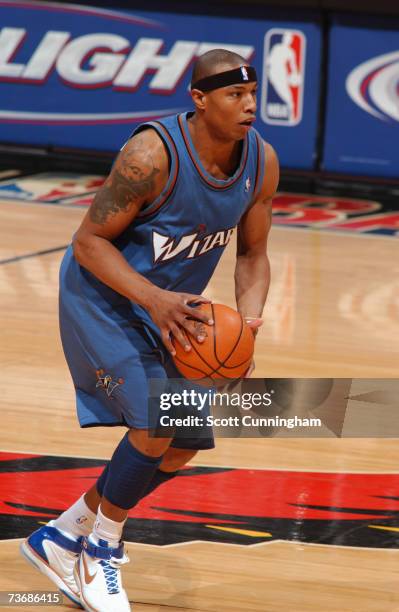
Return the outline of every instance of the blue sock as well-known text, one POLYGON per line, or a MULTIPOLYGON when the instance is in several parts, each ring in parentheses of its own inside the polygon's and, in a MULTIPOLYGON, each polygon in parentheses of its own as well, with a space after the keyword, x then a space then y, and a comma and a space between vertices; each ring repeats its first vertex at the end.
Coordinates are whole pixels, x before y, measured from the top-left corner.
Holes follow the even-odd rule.
POLYGON ((101 474, 96 483, 96 488, 99 495, 101 498, 103 495, 104 488, 109 471, 109 463, 108 463, 101 474))
POLYGON ((123 509, 130 509, 134 507, 141 498, 161 463, 162 457, 153 457, 145 455, 136 449, 130 442, 127 432, 116 449, 107 467, 108 471, 103 490, 103 496, 110 502, 116 506, 123 509))
POLYGON ((143 493, 141 498, 145 497, 153 491, 162 484, 172 479, 176 476, 178 472, 165 472, 159 469, 158 468, 152 479, 147 486, 143 493))
MULTIPOLYGON (((143 498, 153 491, 162 484, 174 478, 179 472, 165 472, 159 469, 157 470, 149 483, 146 488, 143 492, 140 498, 141 499, 143 498)), ((98 494, 102 497, 106 480, 108 475, 108 468, 109 464, 107 464, 97 481, 96 486, 98 494)))

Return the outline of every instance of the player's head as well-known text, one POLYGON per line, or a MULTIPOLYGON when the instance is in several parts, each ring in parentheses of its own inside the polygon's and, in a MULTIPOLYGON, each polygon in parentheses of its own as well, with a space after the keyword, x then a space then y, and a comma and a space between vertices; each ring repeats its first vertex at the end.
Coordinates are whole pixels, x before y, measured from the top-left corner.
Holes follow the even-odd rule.
POLYGON ((196 113, 200 114, 218 138, 229 140, 241 140, 250 128, 255 118, 256 108, 256 90, 257 86, 255 70, 249 66, 247 61, 239 55, 224 49, 215 49, 200 56, 194 65, 191 83, 192 96, 196 109, 196 113))
POLYGON ((288 32, 283 35, 282 43, 286 46, 290 46, 291 45, 293 41, 293 34, 288 32))

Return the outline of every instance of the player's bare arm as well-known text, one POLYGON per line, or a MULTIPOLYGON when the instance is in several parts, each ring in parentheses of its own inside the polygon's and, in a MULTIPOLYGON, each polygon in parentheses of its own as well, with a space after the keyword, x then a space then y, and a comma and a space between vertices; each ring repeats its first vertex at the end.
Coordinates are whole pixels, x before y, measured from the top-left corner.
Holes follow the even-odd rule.
POLYGON ((262 323, 262 314, 267 295, 270 282, 270 267, 267 252, 267 242, 272 220, 272 199, 277 189, 279 178, 279 166, 277 156, 273 148, 268 143, 264 143, 265 149, 265 178, 259 196, 242 218, 238 226, 237 241, 237 255, 235 273, 235 287, 237 307, 244 317, 248 319, 249 324, 255 328, 262 323))
POLYGON ((93 223, 103 225, 111 217, 120 211, 133 213, 133 218, 139 211, 143 203, 147 202, 152 197, 156 197, 167 180, 166 170, 163 157, 158 150, 158 143, 154 141, 155 149, 152 153, 146 151, 146 143, 155 137, 155 132, 148 132, 143 134, 139 134, 126 144, 110 176, 102 189, 98 192, 90 209, 90 219, 93 223))
POLYGON ((156 286, 130 266, 121 253, 112 243, 133 221, 143 207, 154 200, 162 191, 168 179, 168 157, 162 141, 154 130, 145 130, 129 140, 118 156, 110 175, 101 189, 97 193, 91 206, 74 238, 73 245, 75 257, 79 263, 107 285, 130 300, 146 308, 160 329, 165 346, 174 354, 174 349, 170 337, 171 333, 186 349, 191 350, 183 329, 196 335, 194 325, 187 317, 194 317, 209 324, 207 317, 189 306, 190 302, 209 302, 201 296, 167 291, 156 286))

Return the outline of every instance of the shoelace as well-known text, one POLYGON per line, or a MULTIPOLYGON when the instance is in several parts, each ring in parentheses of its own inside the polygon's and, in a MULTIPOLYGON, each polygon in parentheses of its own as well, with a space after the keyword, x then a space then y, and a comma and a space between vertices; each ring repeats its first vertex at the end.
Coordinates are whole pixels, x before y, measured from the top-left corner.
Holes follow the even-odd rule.
POLYGON ((118 583, 118 568, 109 561, 104 561, 103 559, 100 563, 103 568, 104 574, 105 579, 108 593, 111 594, 115 594, 119 592, 118 583))
POLYGON ((113 558, 110 561, 106 560, 99 561, 103 569, 108 593, 111 594, 115 594, 119 593, 118 574, 121 565, 128 562, 129 558, 125 555, 121 560, 113 558))

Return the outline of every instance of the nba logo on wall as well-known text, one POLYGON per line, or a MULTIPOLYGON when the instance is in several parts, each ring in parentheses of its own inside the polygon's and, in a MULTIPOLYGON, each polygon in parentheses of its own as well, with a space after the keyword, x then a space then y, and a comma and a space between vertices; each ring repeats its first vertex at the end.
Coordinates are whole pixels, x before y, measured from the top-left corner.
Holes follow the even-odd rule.
POLYGON ((304 33, 298 30, 274 28, 267 32, 265 36, 262 91, 261 114, 263 121, 269 124, 292 126, 300 123, 302 116, 305 69, 305 57, 306 39, 304 33))

